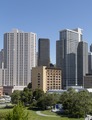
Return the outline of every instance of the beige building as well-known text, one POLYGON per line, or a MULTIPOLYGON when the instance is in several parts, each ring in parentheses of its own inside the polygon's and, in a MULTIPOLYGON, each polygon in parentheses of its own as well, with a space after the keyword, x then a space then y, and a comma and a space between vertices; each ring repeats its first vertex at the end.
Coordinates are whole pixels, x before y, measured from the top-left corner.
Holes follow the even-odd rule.
POLYGON ((62 83, 62 76, 61 69, 52 67, 40 66, 38 67, 33 67, 32 70, 32 89, 35 90, 36 88, 40 88, 41 89, 45 92, 49 90, 56 90, 54 89, 58 90, 61 89, 62 83))

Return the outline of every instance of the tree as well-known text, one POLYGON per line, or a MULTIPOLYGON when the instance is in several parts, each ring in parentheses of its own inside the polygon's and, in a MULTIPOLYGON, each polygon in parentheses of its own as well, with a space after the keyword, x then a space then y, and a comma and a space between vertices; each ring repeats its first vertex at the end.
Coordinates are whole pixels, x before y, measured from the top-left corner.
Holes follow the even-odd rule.
POLYGON ((27 88, 32 89, 32 82, 28 84, 27 87, 27 88))
POLYGON ((25 89, 21 92, 21 101, 25 103, 26 104, 30 104, 32 101, 33 95, 32 90, 26 87, 27 88, 23 88, 25 89))
POLYGON ((6 117, 5 120, 28 120, 28 113, 27 112, 22 104, 22 103, 19 102, 16 106, 15 104, 15 108, 14 106, 12 113, 11 111, 6 117))
POLYGON ((68 90, 68 92, 64 92, 61 96, 60 100, 63 106, 63 108, 65 112, 65 114, 67 114, 72 117, 83 117, 87 114, 88 114, 92 113, 92 97, 91 97, 89 92, 87 91, 74 92, 73 90, 68 90))
POLYGON ((57 100, 56 95, 52 94, 44 94, 44 95, 40 97, 37 101, 37 107, 44 110, 45 108, 46 110, 49 106, 50 108, 57 103, 57 100))
POLYGON ((44 95, 44 94, 43 90, 39 89, 36 89, 33 93, 33 98, 36 100, 38 100, 40 97, 44 95))
POLYGON ((11 98, 12 103, 17 104, 19 102, 20 98, 20 91, 16 90, 12 93, 11 98))
POLYGON ((39 98, 37 102, 37 107, 40 109, 45 110, 46 108, 46 106, 45 97, 43 96, 39 98))

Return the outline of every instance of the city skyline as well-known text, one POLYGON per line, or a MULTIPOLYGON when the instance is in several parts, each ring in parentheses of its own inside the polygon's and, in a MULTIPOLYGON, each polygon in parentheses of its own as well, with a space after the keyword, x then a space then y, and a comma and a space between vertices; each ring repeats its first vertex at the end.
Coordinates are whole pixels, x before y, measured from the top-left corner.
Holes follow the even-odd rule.
POLYGON ((62 69, 63 83, 63 88, 67 88, 69 86, 74 86, 78 85, 82 86, 83 84, 83 76, 88 73, 88 47, 86 42, 84 42, 82 38, 83 38, 82 30, 79 28, 71 30, 69 29, 65 29, 60 31, 60 40, 56 41, 56 66, 62 69))
POLYGON ((50 50, 51 62, 54 63, 56 62, 56 58, 55 60, 56 54, 56 40, 60 39, 59 38, 59 31, 66 28, 71 29, 80 27, 81 28, 85 31, 83 31, 84 38, 83 38, 89 45, 91 44, 92 36, 91 32, 92 30, 92 23, 91 21, 92 17, 90 14, 91 10, 92 12, 92 6, 91 8, 92 1, 85 0, 78 0, 76 1, 72 0, 66 1, 68 0, 49 0, 44 1, 42 0, 36 1, 38 0, 26 0, 28 1, 18 0, 14 1, 10 0, 6 1, 4 0, 0 2, 0 49, 4 48, 3 47, 3 34, 7 32, 14 28, 17 28, 24 31, 31 32, 29 31, 33 32, 37 34, 37 42, 39 38, 46 38, 50 39, 51 47, 50 45, 50 50), (54 52, 55 54, 52 53, 54 52))

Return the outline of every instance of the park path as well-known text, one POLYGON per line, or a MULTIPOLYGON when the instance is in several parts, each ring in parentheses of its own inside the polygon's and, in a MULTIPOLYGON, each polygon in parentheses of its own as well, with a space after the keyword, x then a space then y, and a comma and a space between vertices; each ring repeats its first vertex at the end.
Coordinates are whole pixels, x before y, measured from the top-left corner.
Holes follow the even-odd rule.
POLYGON ((56 117, 58 116, 52 115, 47 115, 40 112, 42 111, 36 111, 36 115, 37 114, 41 116, 50 117, 56 117))

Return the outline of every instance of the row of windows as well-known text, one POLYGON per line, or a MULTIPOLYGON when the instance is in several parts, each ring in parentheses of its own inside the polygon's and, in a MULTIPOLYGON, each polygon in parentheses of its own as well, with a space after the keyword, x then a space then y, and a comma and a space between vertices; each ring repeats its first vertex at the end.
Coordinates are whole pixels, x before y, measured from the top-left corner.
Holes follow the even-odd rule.
POLYGON ((60 84, 48 84, 46 85, 51 86, 56 85, 54 86, 58 85, 62 85, 60 84))
POLYGON ((47 87, 47 90, 52 89, 61 89, 61 86, 55 86, 57 87, 54 86, 52 87, 47 87))

